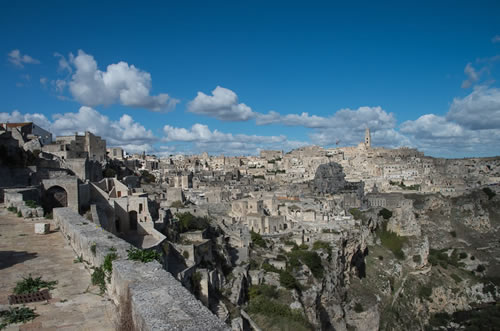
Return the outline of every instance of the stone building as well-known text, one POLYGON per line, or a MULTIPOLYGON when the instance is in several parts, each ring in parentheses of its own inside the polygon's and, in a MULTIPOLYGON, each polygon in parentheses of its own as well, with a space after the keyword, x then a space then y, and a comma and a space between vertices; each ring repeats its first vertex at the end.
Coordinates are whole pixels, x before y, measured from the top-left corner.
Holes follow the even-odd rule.
POLYGON ((53 154, 63 159, 86 158, 92 161, 104 162, 106 159, 106 141, 95 135, 90 132, 86 131, 84 135, 78 135, 78 134, 66 136, 57 136, 55 143, 43 146, 43 151, 49 153, 53 154))
POLYGON ((35 138, 38 138, 42 144, 42 145, 46 145, 52 143, 52 133, 31 122, 24 122, 22 123, 2 123, 0 124, 5 131, 16 131, 20 133, 23 138, 23 143, 28 140, 35 138))
POLYGON ((112 147, 107 149, 107 154, 110 159, 124 160, 124 152, 122 148, 118 147, 112 147))

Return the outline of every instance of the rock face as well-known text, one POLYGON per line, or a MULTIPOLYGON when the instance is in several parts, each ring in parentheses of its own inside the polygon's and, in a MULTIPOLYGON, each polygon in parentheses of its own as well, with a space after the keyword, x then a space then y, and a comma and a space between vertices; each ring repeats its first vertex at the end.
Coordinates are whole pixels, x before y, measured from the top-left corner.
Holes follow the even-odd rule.
POLYGON ((345 174, 341 165, 335 162, 331 162, 329 163, 320 165, 317 169, 315 175, 314 179, 312 183, 314 190, 319 193, 326 194, 334 194, 349 191, 354 191, 362 193, 364 190, 364 184, 361 182, 349 182, 345 180, 345 174))
POLYGON ((244 303, 246 299, 246 297, 248 282, 247 271, 243 268, 237 267, 232 271, 235 276, 231 288, 231 294, 229 299, 232 303, 236 305, 240 305, 244 303))
POLYGON ((408 204, 405 204, 393 210, 393 215, 387 225, 387 229, 401 236, 421 236, 421 229, 420 222, 416 219, 415 212, 413 206, 408 204))

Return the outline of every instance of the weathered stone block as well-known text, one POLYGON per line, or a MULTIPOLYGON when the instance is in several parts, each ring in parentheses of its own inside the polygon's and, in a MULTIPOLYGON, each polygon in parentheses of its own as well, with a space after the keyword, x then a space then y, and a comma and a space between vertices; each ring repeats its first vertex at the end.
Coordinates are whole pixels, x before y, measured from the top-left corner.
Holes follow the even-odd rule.
POLYGON ((35 226, 35 233, 38 234, 45 234, 49 233, 50 229, 50 224, 46 223, 36 223, 35 226))
POLYGON ((25 208, 21 208, 21 213, 24 218, 27 218, 32 217, 32 212, 30 208, 23 207, 25 208))
POLYGON ((36 216, 39 217, 43 217, 44 215, 44 211, 42 207, 38 207, 37 209, 36 207, 36 216))

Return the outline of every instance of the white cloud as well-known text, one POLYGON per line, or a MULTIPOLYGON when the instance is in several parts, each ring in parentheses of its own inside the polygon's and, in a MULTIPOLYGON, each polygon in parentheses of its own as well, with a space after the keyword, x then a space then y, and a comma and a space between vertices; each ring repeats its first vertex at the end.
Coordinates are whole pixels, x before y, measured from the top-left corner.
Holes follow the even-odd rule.
POLYGON ((462 82, 461 88, 467 88, 471 87, 473 83, 477 82, 479 79, 479 74, 472 65, 471 63, 468 63, 465 68, 464 71, 468 78, 462 82))
POLYGON ((310 115, 305 112, 301 114, 290 114, 282 115, 274 111, 264 114, 257 114, 256 119, 256 125, 279 124, 287 126, 301 126, 314 129, 310 134, 310 138, 313 143, 325 146, 337 146, 337 143, 342 146, 355 145, 363 140, 365 129, 370 128, 373 138, 374 144, 396 147, 410 144, 408 139, 394 130, 396 126, 396 121, 395 117, 392 113, 388 113, 380 107, 361 107, 355 110, 349 109, 342 109, 328 117, 314 115, 310 115))
POLYGON ((206 151, 212 153, 221 153, 235 155, 257 154, 260 149, 291 149, 307 145, 307 143, 298 141, 288 141, 286 136, 266 136, 239 134, 225 133, 215 130, 210 130, 208 126, 196 123, 190 129, 173 127, 168 125, 164 126, 163 130, 165 135, 164 141, 169 142, 184 143, 188 149, 190 147, 186 145, 194 144, 194 148, 193 152, 201 152, 206 151))
MULTIPOLYGON (((53 56, 59 58, 59 64, 58 71, 64 72, 65 71, 66 71, 71 74, 73 71, 73 69, 70 64, 62 54, 56 52, 53 56)), ((70 58, 73 58, 73 56, 74 55, 70 54, 70 58)))
POLYGON ((500 43, 500 35, 497 35, 492 38, 492 43, 500 43))
POLYGON ((101 114, 93 108, 82 106, 77 113, 73 113, 57 114, 53 116, 54 120, 51 127, 54 134, 59 135, 69 135, 78 132, 90 131, 106 140, 108 146, 119 146, 123 147, 130 152, 136 152, 152 149, 152 144, 157 141, 151 130, 147 130, 144 126, 134 121, 131 116, 125 114, 117 121, 112 121, 106 116, 101 114))
POLYGON ((314 115, 310 115, 306 112, 299 114, 290 114, 282 115, 274 111, 264 114, 257 115, 256 122, 258 125, 277 124, 282 124, 288 126, 303 126, 309 128, 315 128, 319 129, 330 128, 343 128, 347 127, 354 130, 363 130, 367 127, 374 130, 393 128, 396 124, 396 120, 393 114, 385 111, 380 107, 361 107, 356 110, 346 109, 341 109, 331 116, 327 117, 318 116, 314 115))
POLYGON ((51 122, 47 119, 45 115, 37 113, 29 114, 23 114, 17 110, 12 111, 12 113, 0 112, 0 123, 11 122, 9 123, 14 123, 33 122, 44 128, 50 128, 51 122))
POLYGON ((472 93, 463 98, 455 98, 452 103, 446 118, 459 124, 466 128, 475 130, 480 129, 496 129, 500 128, 500 89, 496 88, 488 88, 484 86, 479 86, 474 89, 472 93))
POLYGON ((63 93, 65 88, 67 85, 67 81, 60 79, 55 80, 51 81, 51 83, 55 90, 59 93, 63 93))
POLYGON ((455 98, 446 116, 440 116, 433 114, 426 114, 413 121, 406 121, 401 126, 401 132, 407 135, 415 146, 433 155, 446 156, 475 156, 500 154, 500 90, 496 88, 489 88, 480 86, 474 88, 473 92, 463 98, 455 98))
POLYGON ((218 86, 212 91, 212 95, 207 95, 202 92, 198 92, 196 97, 188 103, 188 111, 193 113, 210 116, 225 121, 245 121, 254 117, 255 115, 251 108, 243 103, 239 103, 238 96, 232 90, 218 86))
POLYGON ((407 121, 402 124, 401 131, 409 137, 415 146, 429 155, 445 157, 484 156, 499 155, 500 129, 490 129, 472 130, 450 121, 445 117, 432 114, 426 114, 413 121, 407 121))
POLYGON ((48 80, 46 77, 41 77, 39 81, 40 81, 40 84, 44 87, 46 87, 48 80))
POLYGON ((465 132, 464 128, 457 124, 449 121, 444 117, 431 114, 421 115, 417 120, 403 122, 401 126, 401 132, 412 135, 418 139, 431 140, 446 139, 455 138, 464 136, 465 132))
POLYGON ((16 66, 22 68, 24 67, 24 64, 38 64, 41 62, 40 61, 26 54, 22 55, 20 51, 21 50, 15 49, 8 53, 8 58, 9 62, 10 62, 16 66))
POLYGON ((54 56, 60 57, 59 64, 59 70, 66 71, 73 73, 69 82, 60 79, 56 81, 56 86, 60 93, 66 84, 74 99, 86 106, 109 105, 117 103, 127 106, 138 108, 144 108, 152 111, 165 112, 172 110, 179 101, 164 93, 156 95, 150 95, 152 87, 152 81, 150 73, 141 70, 132 65, 122 61, 118 63, 108 65, 105 71, 99 70, 96 62, 92 55, 87 54, 83 51, 79 49, 77 57, 70 54, 68 62, 64 57, 57 53, 54 56))

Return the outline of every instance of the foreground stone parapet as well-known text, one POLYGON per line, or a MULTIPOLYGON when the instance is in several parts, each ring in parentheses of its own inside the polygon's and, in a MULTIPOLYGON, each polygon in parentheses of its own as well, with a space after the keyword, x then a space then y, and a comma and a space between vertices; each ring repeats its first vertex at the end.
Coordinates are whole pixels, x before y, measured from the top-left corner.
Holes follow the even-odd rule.
POLYGON ((157 262, 144 263, 127 260, 127 254, 126 250, 130 248, 130 244, 97 226, 79 215, 69 208, 56 208, 53 212, 54 219, 63 234, 70 242, 77 255, 81 257, 95 267, 101 266, 106 256, 111 251, 118 255, 118 259, 114 261, 111 282, 108 286, 108 294, 118 306, 117 329, 154 330, 230 330, 230 328, 213 314, 157 262))
POLYGON ((169 273, 163 269, 158 262, 144 263, 126 260, 122 260, 113 262, 112 289, 115 296, 122 298, 120 303, 121 315, 132 314, 135 326, 140 330, 188 330, 192 331, 205 330, 229 330, 228 326, 221 321, 200 302, 169 273))

